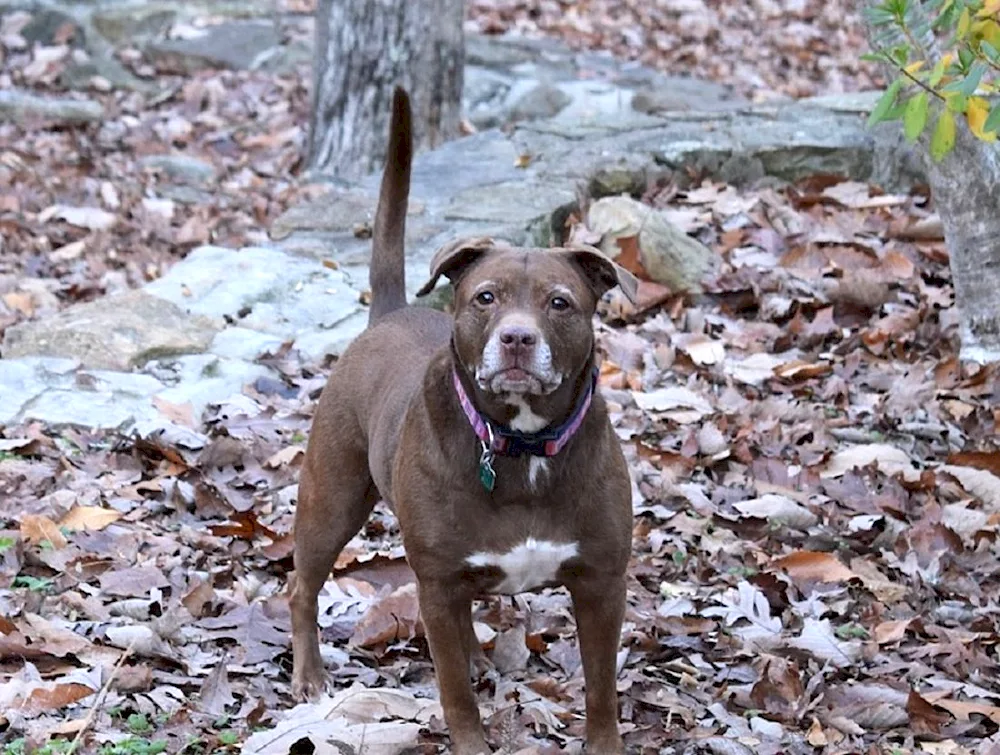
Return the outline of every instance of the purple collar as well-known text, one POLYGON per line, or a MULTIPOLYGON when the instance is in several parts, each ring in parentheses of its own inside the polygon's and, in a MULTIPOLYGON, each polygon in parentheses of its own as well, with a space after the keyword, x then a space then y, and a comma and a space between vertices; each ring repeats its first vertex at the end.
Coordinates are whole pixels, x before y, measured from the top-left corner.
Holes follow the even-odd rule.
POLYGON ((534 433, 524 433, 493 424, 479 413, 462 384, 457 371, 453 369, 453 383, 462 408, 470 424, 483 445, 484 456, 502 455, 514 457, 525 455, 551 457, 559 453, 580 428, 590 406, 598 382, 599 370, 595 366, 592 376, 569 418, 563 424, 534 433))

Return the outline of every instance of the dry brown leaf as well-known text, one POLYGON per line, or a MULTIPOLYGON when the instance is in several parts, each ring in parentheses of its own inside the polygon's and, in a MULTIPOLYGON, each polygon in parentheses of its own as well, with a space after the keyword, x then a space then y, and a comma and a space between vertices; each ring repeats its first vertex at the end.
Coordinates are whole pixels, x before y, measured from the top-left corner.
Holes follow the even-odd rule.
POLYGON ((902 641, 904 639, 907 630, 912 623, 912 619, 899 620, 882 622, 875 626, 873 632, 873 636, 876 642, 880 645, 890 644, 902 641))
POLYGON ((373 647, 379 644, 411 639, 423 635, 423 626, 420 618, 416 583, 409 583, 396 589, 370 607, 355 628, 350 643, 362 647, 373 647))
POLYGON ((264 462, 264 466, 268 468, 275 469, 292 464, 296 460, 305 452, 305 448, 300 445, 293 445, 284 448, 275 453, 264 462))
POLYGON ((153 396, 152 402, 159 412, 172 421, 184 426, 194 428, 196 425, 193 413, 193 407, 191 403, 187 402, 183 404, 175 404, 165 400, 157 396, 153 396))
POLYGON ((59 523, 59 528, 71 531, 84 530, 97 531, 102 530, 110 524, 120 519, 122 515, 117 511, 96 506, 74 506, 59 523))
POLYGON ((838 582, 847 581, 857 576, 851 569, 846 566, 833 554, 824 552, 808 551, 796 551, 771 561, 771 566, 786 571, 795 582, 808 582, 812 581, 827 582, 838 582))
POLYGON ((61 549, 67 546, 67 540, 60 530, 57 524, 47 517, 40 515, 26 514, 21 517, 20 532, 25 541, 32 544, 50 543, 55 549, 61 549))

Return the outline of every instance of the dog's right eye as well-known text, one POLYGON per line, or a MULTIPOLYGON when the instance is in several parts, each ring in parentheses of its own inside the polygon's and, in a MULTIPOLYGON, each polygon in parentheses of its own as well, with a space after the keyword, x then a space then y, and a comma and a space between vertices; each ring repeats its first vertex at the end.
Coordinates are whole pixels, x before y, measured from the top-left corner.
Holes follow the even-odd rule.
POLYGON ((476 295, 475 299, 479 304, 484 306, 492 304, 495 300, 495 297, 493 293, 489 291, 483 291, 476 295))

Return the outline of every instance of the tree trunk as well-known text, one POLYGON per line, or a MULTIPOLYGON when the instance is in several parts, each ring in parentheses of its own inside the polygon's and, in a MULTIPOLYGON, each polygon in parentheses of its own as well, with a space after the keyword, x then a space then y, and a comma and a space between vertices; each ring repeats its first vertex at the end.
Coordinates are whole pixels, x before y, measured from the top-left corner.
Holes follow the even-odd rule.
POLYGON ((931 163, 928 174, 934 201, 940 214, 950 258, 950 265, 961 327, 961 358, 981 363, 1000 362, 1000 151, 995 144, 985 143, 975 138, 963 123, 958 123, 955 151, 939 163, 931 163))
MULTIPOLYGON (((939 163, 929 158, 929 144, 932 127, 927 128, 921 138, 932 196, 942 222, 960 319, 961 337, 961 358, 981 363, 1000 362, 1000 150, 996 144, 979 141, 968 129, 963 118, 958 118, 955 149, 939 163)), ((926 6, 918 0, 911 0, 911 10, 916 20, 916 35, 925 49, 935 50, 935 43, 930 31, 926 6)), ((873 48, 886 49, 896 42, 907 42, 891 37, 896 30, 877 31, 869 27, 868 34, 873 48)))
POLYGON ((414 146, 435 146, 458 135, 464 67, 464 0, 319 0, 316 13, 316 41, 313 100, 309 149, 309 167, 319 173, 348 179, 363 176, 378 168, 384 156, 394 86, 400 85, 408 90, 413 105, 414 146))

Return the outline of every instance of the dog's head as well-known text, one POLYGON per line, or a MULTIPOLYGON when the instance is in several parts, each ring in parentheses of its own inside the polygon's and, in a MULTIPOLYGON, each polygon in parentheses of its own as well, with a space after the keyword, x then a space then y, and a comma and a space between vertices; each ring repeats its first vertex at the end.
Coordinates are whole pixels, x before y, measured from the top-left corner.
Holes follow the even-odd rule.
POLYGON ((487 238, 459 240, 440 249, 431 261, 431 277, 417 295, 428 294, 442 275, 450 279, 455 289, 454 346, 461 364, 475 380, 480 389, 493 394, 518 396, 550 394, 589 363, 593 348, 592 318, 601 295, 618 284, 629 299, 634 299, 638 281, 596 249, 588 247, 528 249, 505 246, 487 238))

